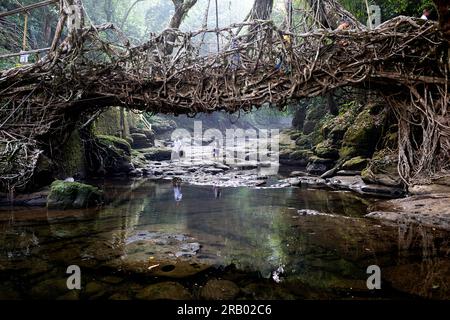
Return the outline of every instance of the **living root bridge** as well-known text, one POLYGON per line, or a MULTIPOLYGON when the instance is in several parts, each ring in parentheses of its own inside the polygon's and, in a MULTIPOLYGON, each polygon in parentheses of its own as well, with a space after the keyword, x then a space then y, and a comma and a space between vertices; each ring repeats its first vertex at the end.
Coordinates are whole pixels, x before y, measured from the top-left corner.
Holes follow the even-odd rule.
MULTIPOLYGON (((404 17, 397 17, 372 30, 333 31, 321 29, 301 34, 290 34, 290 40, 286 41, 271 20, 231 25, 227 28, 184 33, 176 29, 170 29, 152 37, 146 44, 131 48, 129 41, 112 24, 81 29, 71 33, 60 46, 35 64, 2 72, 0 76, 1 107, 0 114, 0 133, 2 146, 21 145, 59 131, 68 123, 106 107, 114 105, 157 113, 176 114, 191 114, 224 110, 228 112, 247 111, 267 103, 282 108, 288 101, 321 95, 333 89, 345 86, 356 86, 379 90, 390 100, 400 119, 400 140, 410 142, 400 146, 401 173, 407 183, 420 176, 431 177, 436 169, 445 170, 448 163, 449 130, 448 115, 448 43, 435 23, 404 17), (223 44, 221 52, 209 53, 203 43, 208 34, 217 35, 223 44), (279 68, 275 67, 276 62, 281 60, 279 68), (241 29, 248 30, 239 35, 241 29)), ((25 184, 27 176, 16 173, 33 170, 31 159, 39 152, 38 147, 27 144, 23 165, 0 174, 2 187, 20 186, 25 184)), ((1 162, 10 161, 10 152, 4 151, 1 162)))

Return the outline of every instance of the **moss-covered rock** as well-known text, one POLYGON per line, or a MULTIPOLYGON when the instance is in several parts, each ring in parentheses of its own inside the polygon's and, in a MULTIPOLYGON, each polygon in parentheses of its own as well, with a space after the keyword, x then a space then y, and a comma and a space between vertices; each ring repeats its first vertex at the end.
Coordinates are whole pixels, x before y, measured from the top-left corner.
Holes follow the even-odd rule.
POLYGON ((385 149, 382 150, 377 151, 369 162, 367 168, 362 171, 361 176, 364 182, 369 183, 376 184, 380 184, 392 187, 399 187, 403 186, 403 182, 398 172, 398 155, 385 149))
POLYGON ((76 182, 70 182, 58 180, 51 183, 50 192, 47 199, 47 207, 50 209, 68 209, 77 208, 75 209, 85 208, 101 204, 103 199, 102 192, 97 188, 93 186, 76 182))
POLYGON ((149 148, 140 150, 146 159, 152 161, 161 161, 170 160, 172 155, 172 150, 169 148, 157 147, 153 147, 155 148, 149 148))
POLYGON ((133 140, 133 144, 132 145, 133 149, 139 149, 152 147, 154 144, 154 136, 153 139, 147 137, 147 135, 143 133, 132 133, 131 136, 133 140))
POLYGON ((323 158, 331 159, 335 159, 335 160, 339 158, 339 150, 334 146, 332 141, 328 139, 324 141, 323 141, 315 146, 314 151, 314 152, 318 157, 323 158))
POLYGON ((289 154, 289 159, 292 160, 302 160, 309 161, 310 158, 314 155, 312 151, 308 150, 295 150, 289 154))
POLYGON ((354 123, 349 127, 344 136, 342 146, 340 150, 340 158, 349 158, 358 156, 371 157, 381 136, 381 130, 384 119, 384 114, 376 115, 371 114, 371 110, 368 106, 358 115, 354 123))
POLYGON ((110 148, 116 148, 123 151, 124 155, 131 155, 131 147, 130 143, 126 140, 115 136, 103 135, 97 135, 96 137, 99 141, 101 143, 106 146, 110 148))
POLYGON ((126 140, 113 136, 100 135, 100 136, 95 137, 95 143, 91 145, 91 150, 89 151, 90 169, 95 175, 107 175, 126 174, 132 171, 134 168, 131 162, 131 146, 126 140))
POLYGON ((338 116, 326 119, 322 125, 321 129, 320 129, 323 139, 327 139, 331 140, 333 144, 337 145, 341 144, 345 134, 349 128, 354 122, 358 112, 358 109, 355 104, 351 104, 353 107, 348 107, 343 110, 338 116))
POLYGON ((356 157, 347 161, 342 165, 342 169, 345 170, 354 170, 358 171, 362 170, 366 168, 368 163, 368 159, 361 157, 356 157))
POLYGON ((290 135, 291 140, 296 140, 303 135, 303 133, 299 131, 292 133, 290 135))
MULTIPOLYGON (((116 107, 112 107, 107 110, 100 115, 96 120, 93 129, 94 134, 99 135, 118 136, 122 136, 122 130, 121 121, 120 108, 116 107)), ((128 122, 124 120, 124 130, 127 136, 129 132, 128 122)), ((126 117, 125 112, 124 115, 126 117)))
POLYGON ((312 141, 310 136, 308 135, 301 135, 295 142, 296 145, 301 148, 306 149, 310 149, 312 146, 312 141))

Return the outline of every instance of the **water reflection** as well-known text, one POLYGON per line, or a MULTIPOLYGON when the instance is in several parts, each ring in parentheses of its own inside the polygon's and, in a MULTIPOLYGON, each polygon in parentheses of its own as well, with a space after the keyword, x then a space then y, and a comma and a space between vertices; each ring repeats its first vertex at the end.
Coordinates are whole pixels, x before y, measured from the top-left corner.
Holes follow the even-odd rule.
MULTIPOLYGON (((19 209, 0 212, 0 292, 16 292, 20 297, 34 295, 44 297, 43 288, 65 276, 64 268, 71 264, 80 264, 88 276, 96 279, 122 272, 146 275, 138 281, 120 279, 120 287, 130 297, 135 297, 145 281, 161 281, 161 276, 179 279, 196 276, 198 284, 206 280, 202 275, 207 265, 222 267, 234 264, 237 270, 246 271, 245 275, 236 280, 236 270, 229 275, 241 288, 241 294, 248 298, 294 298, 407 297, 411 295, 432 298, 450 298, 448 285, 450 277, 450 250, 448 233, 412 225, 388 226, 362 217, 370 201, 349 193, 291 188, 287 189, 213 188, 214 197, 210 187, 183 186, 183 205, 179 205, 174 189, 178 187, 181 195, 181 183, 141 181, 127 183, 105 181, 102 186, 112 200, 111 204, 100 209, 53 211, 42 209, 19 209), (369 292, 365 286, 366 269, 371 263, 381 266, 384 290, 376 293, 369 292), (301 216, 297 214, 297 209, 310 209, 329 213, 333 215, 301 216), (278 284, 270 276, 283 265, 282 281, 278 284), (255 280, 249 276, 255 271, 265 279, 255 280), (267 286, 276 286, 268 297, 267 286)), ((112 290, 107 295, 115 294, 119 285, 104 282, 101 290, 112 290)), ((82 294, 81 298, 100 295, 86 290, 82 294)), ((64 295, 66 291, 54 289, 54 294, 64 295)))

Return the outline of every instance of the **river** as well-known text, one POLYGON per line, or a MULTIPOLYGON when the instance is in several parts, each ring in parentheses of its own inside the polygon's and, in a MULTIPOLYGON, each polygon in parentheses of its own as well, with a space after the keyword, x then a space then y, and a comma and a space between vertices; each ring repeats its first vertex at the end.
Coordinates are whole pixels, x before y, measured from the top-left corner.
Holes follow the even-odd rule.
POLYGON ((350 192, 317 190, 294 188, 222 187, 181 185, 182 198, 177 202, 171 180, 112 179, 92 181, 102 188, 110 200, 109 204, 99 208, 60 211, 41 208, 3 208, 0 212, 0 298, 18 299, 100 299, 217 298, 214 285, 204 286, 212 280, 220 280, 230 287, 225 298, 258 299, 368 299, 449 298, 450 235, 443 231, 411 225, 387 225, 364 217, 368 205, 378 199, 361 197, 350 192), (371 265, 380 266, 382 282, 380 290, 369 290, 366 285, 367 269, 371 265), (70 264, 81 268, 81 290, 68 290, 66 269, 70 264))

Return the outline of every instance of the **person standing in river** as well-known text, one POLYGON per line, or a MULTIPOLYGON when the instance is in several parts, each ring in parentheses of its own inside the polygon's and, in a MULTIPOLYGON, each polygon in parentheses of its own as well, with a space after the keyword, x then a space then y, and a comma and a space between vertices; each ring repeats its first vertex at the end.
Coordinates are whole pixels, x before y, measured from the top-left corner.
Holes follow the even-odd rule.
POLYGON ((215 160, 219 158, 220 150, 220 146, 219 142, 217 138, 215 138, 213 144, 213 157, 215 160))
POLYGON ((172 151, 171 160, 173 161, 177 159, 180 161, 180 160, 182 156, 182 142, 180 137, 177 137, 174 142, 172 151))
POLYGON ((181 183, 181 178, 175 177, 172 181, 174 192, 174 196, 177 207, 178 206, 182 199, 181 183))

